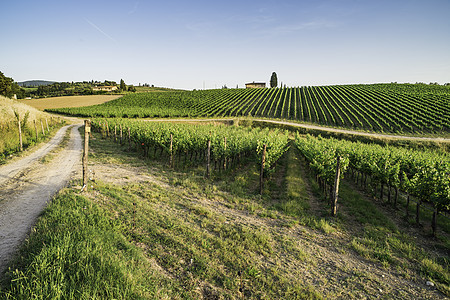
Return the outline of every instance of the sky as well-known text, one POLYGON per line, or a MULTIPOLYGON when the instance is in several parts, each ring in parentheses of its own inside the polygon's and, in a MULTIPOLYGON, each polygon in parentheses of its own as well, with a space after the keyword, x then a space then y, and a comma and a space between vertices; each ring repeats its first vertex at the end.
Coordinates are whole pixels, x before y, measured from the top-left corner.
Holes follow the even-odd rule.
POLYGON ((295 86, 397 82, 437 82, 441 85, 450 81, 450 0, 277 0, 230 0, 224 1, 204 0, 125 1, 69 0, 0 0, 0 71, 17 82, 28 80, 72 81, 109 80, 137 85, 145 83, 157 86, 192 90, 220 88, 225 85, 230 88, 243 87, 249 82, 269 82, 272 72, 276 72, 280 85, 295 86))

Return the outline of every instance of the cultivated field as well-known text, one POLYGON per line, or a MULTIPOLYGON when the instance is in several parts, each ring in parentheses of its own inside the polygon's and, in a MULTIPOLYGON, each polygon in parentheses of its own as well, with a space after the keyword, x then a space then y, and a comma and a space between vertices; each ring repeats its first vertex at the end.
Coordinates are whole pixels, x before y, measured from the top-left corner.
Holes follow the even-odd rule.
POLYGON ((69 107, 82 107, 100 104, 116 99, 123 95, 87 95, 85 96, 71 96, 59 97, 45 98, 26 100, 19 100, 23 103, 33 107, 40 110, 69 107))
POLYGON ((356 85, 261 89, 224 89, 214 90, 162 92, 129 94, 119 99, 97 106, 91 107, 53 110, 62 113, 88 117, 120 117, 135 118, 158 117, 240 117, 244 116, 282 119, 356 130, 403 134, 432 134, 449 136, 450 128, 450 87, 442 86, 387 84, 377 85, 356 85))

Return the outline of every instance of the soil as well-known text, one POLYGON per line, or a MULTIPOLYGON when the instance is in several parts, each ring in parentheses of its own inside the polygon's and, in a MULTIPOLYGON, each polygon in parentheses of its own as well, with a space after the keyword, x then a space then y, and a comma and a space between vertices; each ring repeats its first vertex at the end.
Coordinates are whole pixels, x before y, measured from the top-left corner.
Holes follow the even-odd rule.
POLYGON ((2 187, 0 191, 0 277, 20 244, 24 241, 39 215, 46 205, 59 190, 63 188, 75 173, 81 173, 81 166, 82 140, 78 129, 82 124, 64 126, 56 134, 53 139, 37 150, 27 156, 0 167, 0 183, 2 187), (68 130, 70 134, 70 139, 61 152, 58 148, 68 130), (42 159, 51 153, 50 161, 42 159))

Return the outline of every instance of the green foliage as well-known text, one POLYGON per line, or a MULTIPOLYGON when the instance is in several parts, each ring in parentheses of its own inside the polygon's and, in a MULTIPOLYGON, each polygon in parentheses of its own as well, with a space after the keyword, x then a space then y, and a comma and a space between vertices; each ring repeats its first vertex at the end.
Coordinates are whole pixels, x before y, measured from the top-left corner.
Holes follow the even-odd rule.
POLYGON ((119 87, 121 91, 126 91, 127 89, 127 87, 123 79, 120 80, 120 85, 119 87))
POLYGON ((297 134, 296 145, 307 159, 314 170, 319 176, 331 183, 334 175, 335 165, 335 158, 338 152, 348 158, 346 164, 352 168, 370 176, 377 182, 399 188, 404 191, 436 206, 441 211, 450 211, 450 159, 448 155, 431 151, 421 151, 389 146, 385 147, 378 145, 373 145, 334 139, 317 138, 309 136, 304 138, 297 134))
POLYGON ((13 86, 13 79, 5 76, 1 71, 0 73, 0 95, 7 96, 5 97, 10 97, 12 96, 13 86))
POLYGON ((209 139, 211 140, 211 159, 216 160, 235 158, 241 155, 249 155, 256 158, 261 157, 262 147, 263 143, 267 145, 265 170, 270 170, 275 163, 288 148, 288 135, 278 130, 229 126, 201 125, 178 124, 159 122, 147 122, 123 119, 93 119, 92 124, 93 128, 97 130, 106 130, 105 122, 108 122, 108 126, 111 130, 116 126, 130 129, 131 140, 137 145, 141 145, 143 149, 155 148, 159 148, 163 150, 165 154, 170 154, 170 135, 173 135, 172 154, 174 155, 193 152, 200 153, 204 153, 209 139))
POLYGON ((277 75, 276 72, 273 72, 270 79, 270 87, 273 88, 277 87, 278 83, 277 75))

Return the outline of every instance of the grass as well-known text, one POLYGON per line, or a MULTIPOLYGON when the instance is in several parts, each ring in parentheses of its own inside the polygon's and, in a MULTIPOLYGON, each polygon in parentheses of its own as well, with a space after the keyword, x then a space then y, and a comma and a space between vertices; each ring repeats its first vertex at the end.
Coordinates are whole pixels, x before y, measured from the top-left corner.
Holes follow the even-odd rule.
POLYGON ((379 262, 387 269, 391 266, 396 267, 400 270, 405 269, 413 269, 417 272, 425 276, 430 280, 438 284, 440 289, 449 296, 450 275, 449 268, 450 260, 444 256, 437 259, 431 259, 428 253, 414 242, 413 238, 398 229, 397 225, 379 210, 374 203, 363 197, 349 185, 344 182, 341 187, 340 197, 344 199, 348 214, 364 227, 362 233, 351 240, 350 247, 356 251, 361 255, 371 260, 379 262))
POLYGON ((0 298, 13 299, 41 298, 88 299, 315 299, 330 298, 374 298, 400 295, 410 299, 418 294, 409 294, 399 286, 389 286, 391 278, 379 278, 379 272, 385 269, 411 280, 428 279, 436 283, 439 289, 448 293, 448 262, 437 258, 418 247, 412 238, 398 230, 397 225, 381 213, 379 209, 343 183, 341 191, 339 218, 330 218, 326 203, 315 196, 313 178, 293 148, 281 161, 266 186, 263 196, 259 196, 258 171, 251 161, 224 173, 205 179, 203 167, 169 169, 167 163, 152 159, 142 159, 141 154, 120 149, 117 145, 94 134, 96 139, 91 140, 90 165, 99 175, 88 191, 80 194, 79 189, 70 187, 58 194, 42 215, 1 283, 0 298), (359 266, 368 260, 381 267, 371 267, 378 272, 367 271, 359 266), (122 171, 134 169, 139 170, 133 175, 122 171), (108 172, 101 166, 111 166, 108 172))

